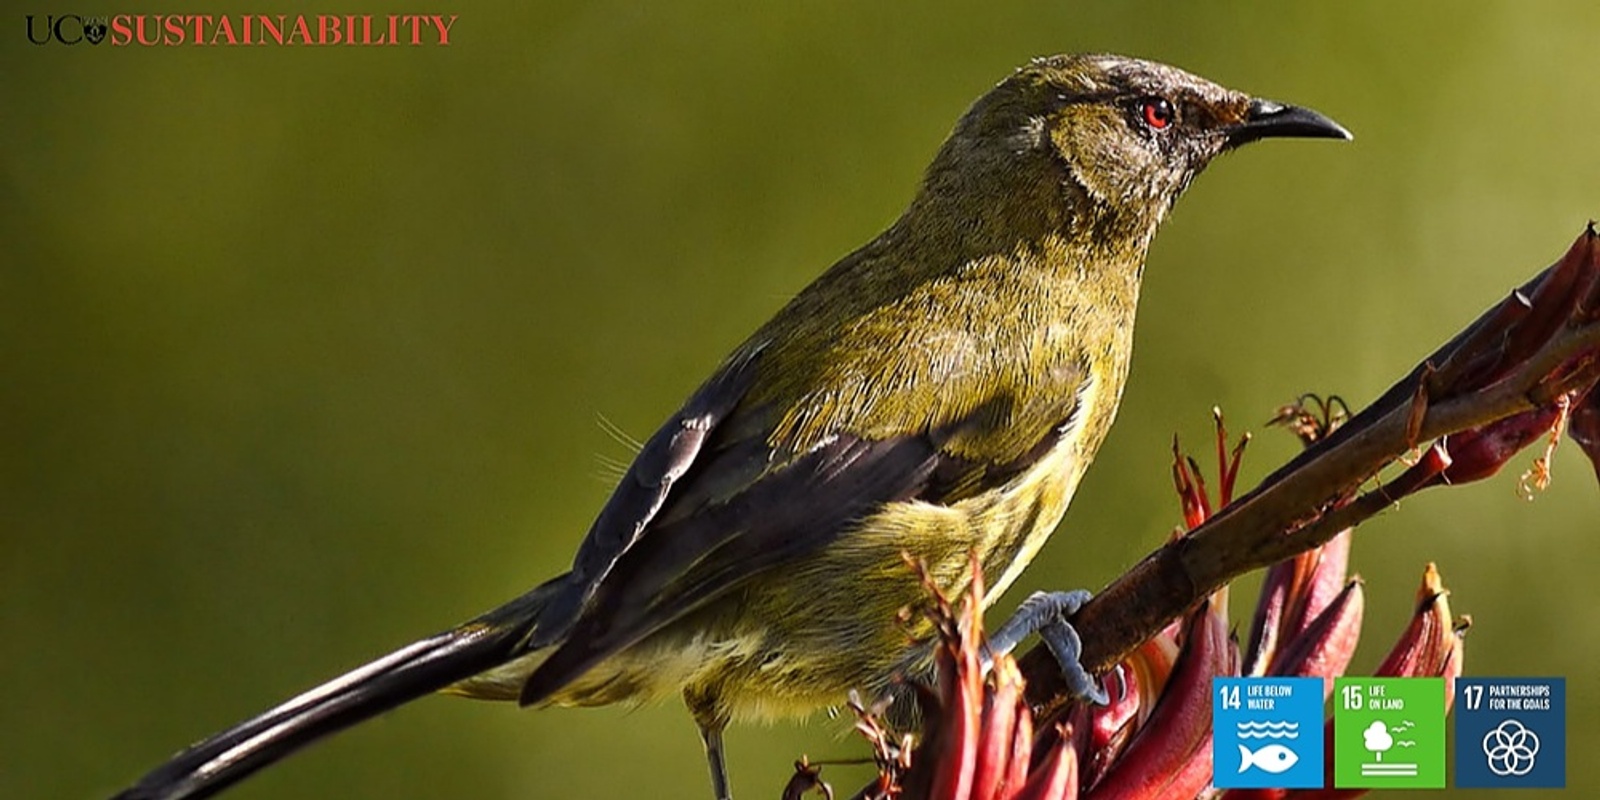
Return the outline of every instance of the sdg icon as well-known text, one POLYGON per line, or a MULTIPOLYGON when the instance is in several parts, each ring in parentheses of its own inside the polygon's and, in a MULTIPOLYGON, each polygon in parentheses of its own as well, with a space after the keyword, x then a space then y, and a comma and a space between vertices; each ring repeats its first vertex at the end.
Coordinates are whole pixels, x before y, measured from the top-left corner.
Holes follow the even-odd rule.
POLYGON ((1565 788, 1565 680, 1561 678, 1460 678, 1457 683, 1456 718, 1456 786, 1476 788, 1565 788))
POLYGON ((1217 678, 1213 679, 1213 785, 1218 788, 1322 788, 1324 775, 1323 679, 1317 678, 1217 678))

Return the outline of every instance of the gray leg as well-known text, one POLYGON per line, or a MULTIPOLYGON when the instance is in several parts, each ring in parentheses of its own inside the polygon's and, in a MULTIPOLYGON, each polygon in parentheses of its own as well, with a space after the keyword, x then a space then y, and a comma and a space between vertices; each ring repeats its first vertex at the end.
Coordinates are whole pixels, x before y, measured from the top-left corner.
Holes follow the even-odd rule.
POLYGON ((1099 705, 1108 704, 1109 697, 1094 678, 1080 664, 1082 645, 1077 632, 1065 619, 1090 600, 1091 593, 1084 590, 1066 592, 1036 592, 1023 602, 1016 612, 989 637, 984 663, 986 669, 991 665, 993 656, 1008 654, 1028 635, 1037 632, 1054 656, 1061 668, 1069 689, 1076 696, 1086 698, 1099 705))
POLYGON ((715 800, 731 800, 731 795, 725 761, 724 747, 722 738, 723 724, 712 726, 701 725, 700 730, 708 761, 715 800))
POLYGON ((704 687, 686 687, 683 692, 685 702, 699 730, 706 752, 715 800, 732 800, 727 773, 722 733, 728 722, 728 714, 714 690, 709 690, 704 687))

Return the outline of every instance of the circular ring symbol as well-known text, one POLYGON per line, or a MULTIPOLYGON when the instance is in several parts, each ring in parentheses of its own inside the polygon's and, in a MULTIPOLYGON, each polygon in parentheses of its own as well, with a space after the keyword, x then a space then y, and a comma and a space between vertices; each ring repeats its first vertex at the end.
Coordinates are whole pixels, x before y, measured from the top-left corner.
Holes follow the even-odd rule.
POLYGON ((1540 740, 1536 733, 1515 719, 1507 719, 1483 737, 1482 749, 1486 756, 1488 769, 1498 776, 1524 776, 1532 770, 1540 747, 1540 740))

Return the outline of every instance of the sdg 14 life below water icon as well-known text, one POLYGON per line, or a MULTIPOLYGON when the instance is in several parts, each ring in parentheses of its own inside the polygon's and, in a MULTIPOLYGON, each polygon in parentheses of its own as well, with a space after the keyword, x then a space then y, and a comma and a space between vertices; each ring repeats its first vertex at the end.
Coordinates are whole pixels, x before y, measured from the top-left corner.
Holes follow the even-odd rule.
POLYGON ((1218 788, 1319 788, 1323 786, 1323 681, 1319 678, 1217 678, 1213 680, 1213 784, 1218 788))

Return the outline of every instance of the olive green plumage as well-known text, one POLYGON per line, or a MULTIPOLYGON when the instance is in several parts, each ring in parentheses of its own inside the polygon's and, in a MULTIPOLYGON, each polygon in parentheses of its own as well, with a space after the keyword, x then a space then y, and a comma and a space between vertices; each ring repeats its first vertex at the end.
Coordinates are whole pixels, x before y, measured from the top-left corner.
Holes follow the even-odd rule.
POLYGON ((1232 146, 1267 136, 1348 136, 1315 112, 1257 100, 1164 65, 1113 56, 1062 56, 1025 65, 977 101, 941 147, 908 209, 889 229, 830 268, 739 347, 642 450, 582 544, 571 572, 474 621, 412 646, 345 683, 297 700, 202 743, 145 779, 128 797, 197 796, 221 787, 312 739, 429 690, 537 704, 585 705, 641 701, 682 693, 713 747, 729 718, 797 713, 838 701, 852 688, 882 692, 897 673, 925 669, 927 648, 910 644, 896 613, 923 596, 901 553, 922 559, 947 593, 962 591, 970 552, 980 556, 990 602, 1011 583, 1055 527, 1114 418, 1127 374, 1145 250, 1175 199, 1211 159, 1232 146), (275 732, 241 750, 239 742, 269 728, 275 732))

